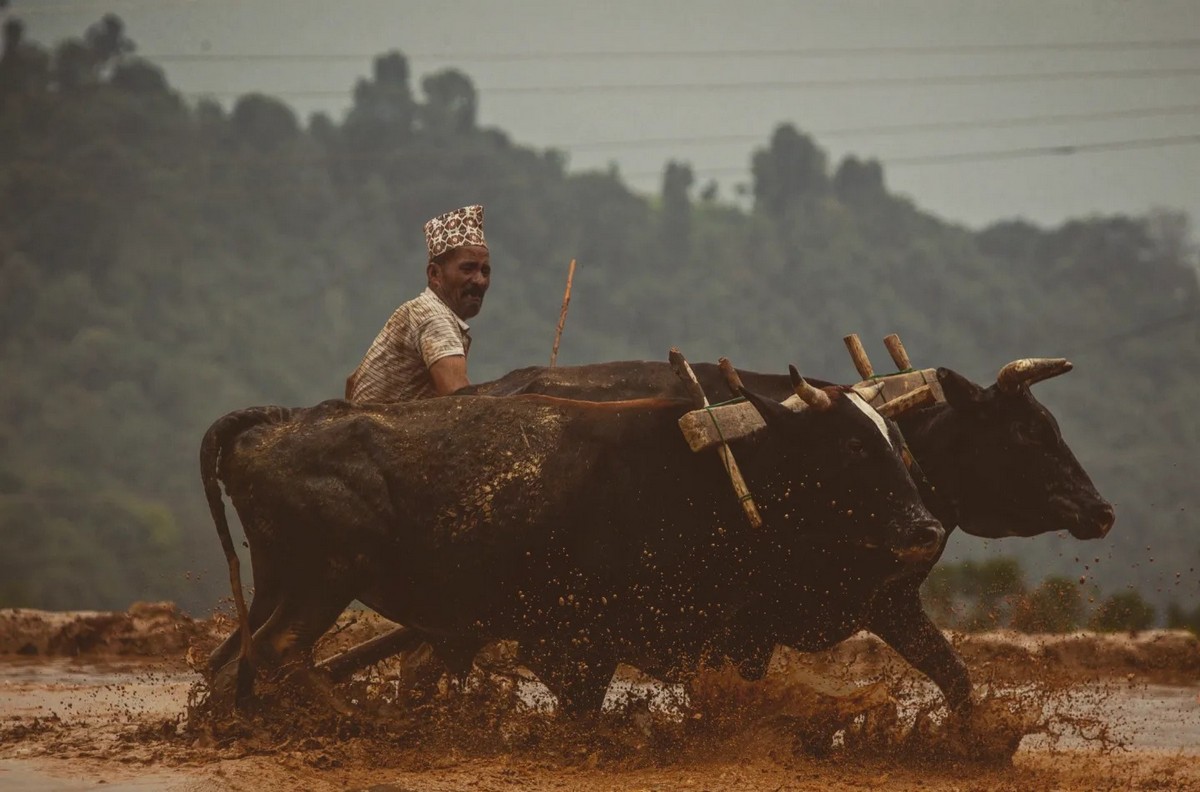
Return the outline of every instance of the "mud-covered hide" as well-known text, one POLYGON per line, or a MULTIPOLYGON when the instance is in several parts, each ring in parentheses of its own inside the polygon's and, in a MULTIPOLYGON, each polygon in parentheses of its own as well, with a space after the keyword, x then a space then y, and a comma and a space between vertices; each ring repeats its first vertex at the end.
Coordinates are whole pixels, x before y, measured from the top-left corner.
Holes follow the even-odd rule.
MULTIPOLYGON (((576 366, 558 367, 533 366, 515 370, 498 379, 469 386, 458 393, 497 396, 536 394, 597 401, 609 401, 658 397, 688 399, 690 393, 668 363, 657 361, 616 361, 576 366)), ((747 388, 760 395, 780 401, 793 394, 790 376, 739 371, 747 388)), ((696 363, 691 366, 711 402, 716 403, 735 398, 738 394, 732 393, 715 363, 696 363)), ((829 384, 810 380, 816 386, 829 384)))
MULTIPOLYGON (((981 387, 945 367, 936 372, 947 401, 902 415, 896 419, 914 456, 934 490, 925 492, 930 508, 949 533, 958 525, 973 534, 989 537, 1028 536, 1065 529, 1081 539, 1103 536, 1113 524, 1113 513, 1063 439, 1054 418, 1025 385, 1007 392, 997 386, 981 387)), ((944 542, 926 566, 899 580, 870 577, 871 558, 853 553, 829 562, 844 570, 832 588, 802 587, 796 592, 792 619, 753 634, 763 619, 745 619, 748 632, 742 636, 745 655, 763 652, 757 643, 770 634, 787 636, 779 642, 801 649, 820 649, 852 635, 857 629, 869 629, 888 641, 905 659, 934 680, 954 707, 964 706, 970 689, 964 665, 924 612, 919 595, 920 585, 944 549, 944 542), (825 614, 818 622, 807 617, 814 610, 825 614)), ((472 386, 479 392, 503 395, 534 392, 569 398, 633 398, 659 395, 686 396, 683 385, 667 363, 649 361, 624 361, 558 368, 533 367, 517 370, 495 381, 472 386)), ((738 371, 748 389, 779 400, 793 393, 789 376, 738 371)), ((733 397, 717 365, 699 362, 692 367, 711 402, 733 397)), ((752 674, 753 661, 746 660, 742 669, 752 674)))
MULTIPOLYGON (((759 530, 748 527, 716 453, 691 453, 676 424, 690 404, 674 400, 592 403, 533 396, 498 398, 465 396, 394 405, 354 405, 337 401, 244 428, 224 443, 219 474, 248 534, 256 589, 251 622, 273 616, 254 638, 259 656, 284 653, 315 640, 353 598, 448 647, 474 647, 495 639, 517 639, 528 664, 571 706, 597 707, 616 663, 623 661, 668 676, 695 665, 706 652, 723 652, 749 629, 744 618, 762 619, 759 632, 785 622, 778 608, 792 612, 798 585, 826 592, 851 586, 841 559, 866 555, 855 574, 884 579, 902 574, 940 544, 942 531, 924 508, 892 441, 848 399, 838 398, 829 412, 793 412, 775 403, 766 431, 734 448, 766 523, 759 530)), ((816 608, 806 618, 825 618, 816 608)))

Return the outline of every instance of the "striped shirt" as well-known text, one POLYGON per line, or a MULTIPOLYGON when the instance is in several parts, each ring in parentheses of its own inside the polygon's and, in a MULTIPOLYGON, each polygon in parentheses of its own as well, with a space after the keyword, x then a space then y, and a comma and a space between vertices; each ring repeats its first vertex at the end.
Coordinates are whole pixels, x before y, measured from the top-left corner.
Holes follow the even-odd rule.
POLYGON ((397 308, 378 335, 347 384, 347 398, 354 402, 396 402, 430 398, 438 395, 428 368, 442 358, 455 355, 467 356, 470 345, 469 326, 453 313, 428 286, 422 294, 397 308))

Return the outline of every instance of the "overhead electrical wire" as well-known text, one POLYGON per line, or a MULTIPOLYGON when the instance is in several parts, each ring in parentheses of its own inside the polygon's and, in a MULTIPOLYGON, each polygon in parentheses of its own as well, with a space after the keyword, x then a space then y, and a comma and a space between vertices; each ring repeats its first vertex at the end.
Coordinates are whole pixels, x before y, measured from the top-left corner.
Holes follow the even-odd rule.
MULTIPOLYGON (((1200 114, 1200 105, 1174 105, 1125 109, 1084 113, 1062 113, 987 119, 971 119, 844 127, 816 128, 805 131, 816 137, 845 137, 884 134, 890 135, 945 130, 984 129, 996 129, 1128 118, 1195 115, 1200 114)), ((595 149, 714 143, 737 143, 763 141, 763 134, 740 133, 727 135, 666 136, 651 138, 634 138, 575 142, 561 146, 572 151, 595 149)))
MULTIPOLYGON (((761 59, 786 57, 799 58, 849 58, 891 56, 968 55, 1060 51, 1064 52, 1167 51, 1200 48, 1200 38, 1181 39, 1067 42, 887 46, 771 48, 708 50, 604 50, 500 52, 474 52, 463 50, 433 52, 427 51, 401 52, 410 59, 476 63, 485 62, 569 61, 646 59, 659 60, 682 59, 761 59)), ((336 62, 369 60, 383 53, 352 52, 306 53, 219 53, 204 51, 193 53, 152 53, 145 56, 163 62, 336 62)))
MULTIPOLYGON (((599 93, 636 94, 641 93, 759 91, 874 87, 979 85, 1084 80, 1139 79, 1200 76, 1200 67, 1153 67, 1149 68, 978 74, 954 74, 777 80, 728 82, 668 83, 646 83, 503 86, 478 86, 477 90, 488 95, 551 94, 595 94, 599 93)), ((351 96, 351 90, 343 89, 287 89, 262 91, 276 96, 303 97, 351 96)), ((247 90, 193 90, 183 92, 190 97, 226 97, 243 95, 247 90)))
MULTIPOLYGON (((925 155, 871 158, 888 167, 923 164, 981 162, 1034 157, 1061 156, 1107 151, 1159 148, 1200 144, 1200 133, 1157 138, 1144 138, 1088 143, 1066 144, 980 151, 956 152, 925 155)), ((695 176, 724 176, 748 174, 749 166, 700 168, 693 170, 695 176)), ((641 180, 661 177, 662 171, 645 171, 629 173, 618 171, 622 178, 630 180, 641 180)))

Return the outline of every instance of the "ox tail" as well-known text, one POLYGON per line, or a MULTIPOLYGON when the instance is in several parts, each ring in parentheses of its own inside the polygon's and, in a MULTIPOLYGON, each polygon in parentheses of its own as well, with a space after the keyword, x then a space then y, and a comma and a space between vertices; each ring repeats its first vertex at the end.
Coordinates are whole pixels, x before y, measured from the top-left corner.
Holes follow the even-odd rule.
POLYGON ((287 408, 269 406, 243 409, 228 414, 215 421, 203 437, 200 450, 201 477, 210 511, 228 564, 231 586, 239 621, 240 647, 238 659, 235 701, 240 703, 252 693, 254 672, 251 659, 251 632, 248 612, 241 583, 239 559, 231 536, 222 494, 220 473, 221 463, 232 443, 242 432, 257 425, 282 422, 288 419, 293 411, 287 408))

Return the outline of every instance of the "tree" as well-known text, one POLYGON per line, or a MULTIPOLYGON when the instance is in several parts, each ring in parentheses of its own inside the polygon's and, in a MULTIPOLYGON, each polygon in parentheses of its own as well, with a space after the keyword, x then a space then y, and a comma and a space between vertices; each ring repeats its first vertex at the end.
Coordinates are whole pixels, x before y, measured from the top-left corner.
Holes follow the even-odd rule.
POLYGON ((372 80, 359 80, 354 89, 354 103, 345 122, 346 134, 353 150, 380 151, 402 146, 412 137, 417 110, 409 82, 409 68, 407 60, 397 51, 375 58, 372 80))
POLYGON ((120 18, 113 14, 106 14, 99 22, 89 27, 85 34, 85 41, 95 60, 98 64, 107 65, 127 54, 132 53, 136 48, 134 42, 124 35, 124 24, 120 18))
POLYGON ((1065 577, 1050 576, 1031 592, 1019 599, 1013 611, 1012 627, 1023 632, 1044 633, 1064 633, 1077 629, 1082 621, 1083 603, 1078 583, 1065 577))
POLYGON ((686 260, 690 254, 691 222, 691 205, 688 193, 694 182, 694 176, 690 165, 672 160, 666 166, 663 177, 661 234, 665 250, 677 253, 686 260))
POLYGON ((99 82, 123 56, 133 52, 136 48, 134 42, 124 35, 124 24, 117 15, 107 14, 97 23, 88 28, 83 39, 68 39, 59 45, 55 59, 55 78, 60 90, 73 91, 99 82))
POLYGON ((1187 629, 1194 633, 1200 634, 1200 605, 1189 611, 1185 610, 1177 601, 1172 600, 1167 606, 1166 615, 1166 626, 1171 629, 1187 629))
POLYGON ((783 124, 774 131, 768 149, 755 151, 752 158, 755 206, 774 214, 781 214, 805 197, 822 195, 829 190, 826 157, 809 136, 800 133, 791 124, 783 124))
POLYGON ((110 82, 114 87, 136 94, 147 96, 166 96, 170 94, 169 84, 163 71, 148 61, 136 57, 128 62, 117 65, 113 70, 110 82))
POLYGON ((459 70, 447 69, 425 77, 421 84, 427 101, 422 109, 423 124, 425 131, 436 139, 444 136, 464 134, 475 129, 477 102, 476 91, 470 79, 459 70))
POLYGON ((230 121, 236 137, 260 152, 266 152, 278 149, 296 138, 300 130, 296 116, 290 108, 277 99, 260 94, 255 93, 241 96, 235 104, 230 121))
POLYGON ((843 159, 836 172, 833 181, 834 191, 842 201, 851 204, 859 204, 870 198, 887 196, 882 167, 877 160, 862 161, 852 156, 843 159))
POLYGON ((975 631, 998 628, 1008 623, 1014 600, 1024 593, 1024 580, 1019 562, 1012 558, 996 558, 983 561, 966 560, 957 564, 945 564, 934 568, 922 587, 923 599, 934 615, 935 621, 946 626, 975 631))
POLYGON ((1113 594, 1102 602, 1089 622, 1089 628, 1101 632, 1136 631, 1148 629, 1155 624, 1155 609, 1137 591, 1128 590, 1113 594))

